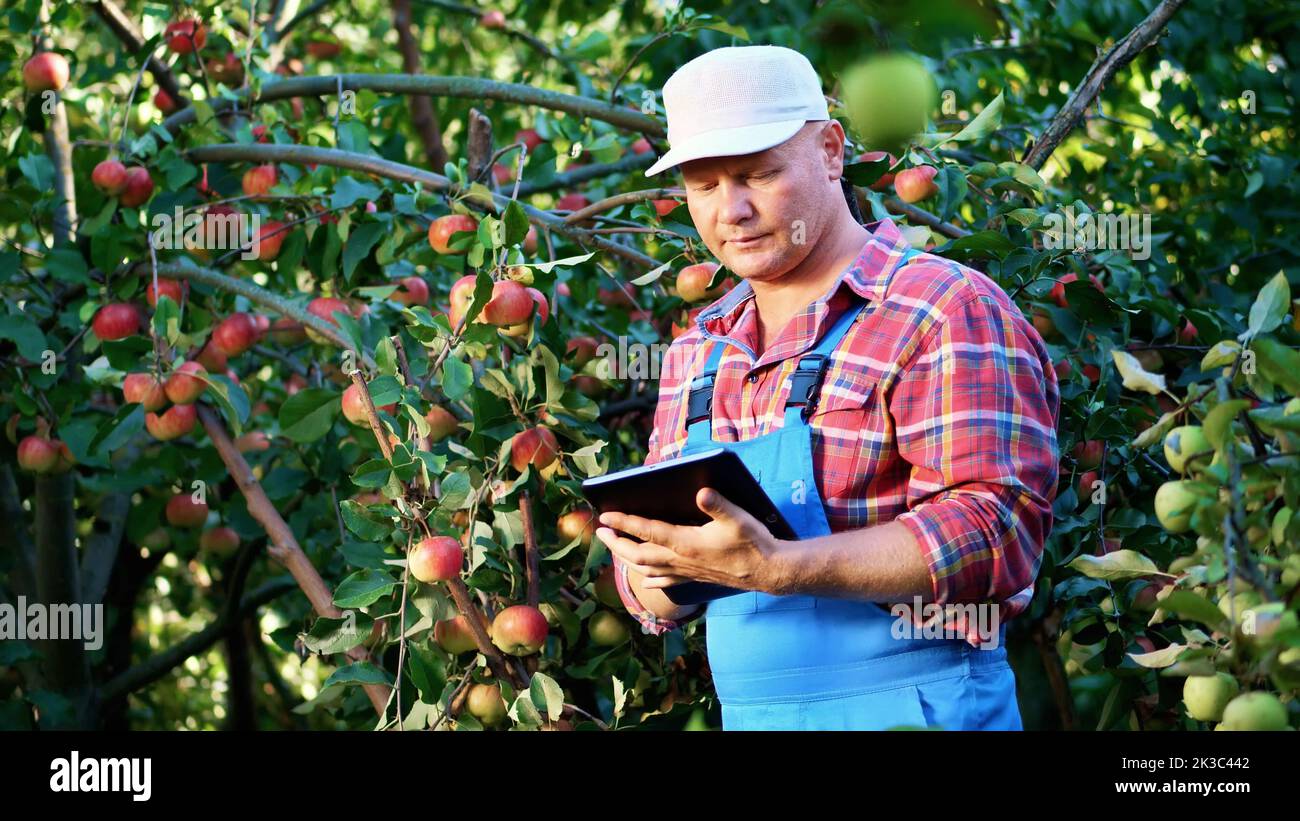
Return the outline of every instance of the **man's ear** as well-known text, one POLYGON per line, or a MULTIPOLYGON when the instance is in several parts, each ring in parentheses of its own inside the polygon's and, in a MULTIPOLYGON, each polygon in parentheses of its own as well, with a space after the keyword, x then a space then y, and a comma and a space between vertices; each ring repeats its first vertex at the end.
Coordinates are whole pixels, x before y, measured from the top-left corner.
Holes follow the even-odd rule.
POLYGON ((846 141, 845 133, 842 126, 838 120, 832 119, 823 127, 821 134, 821 144, 827 163, 827 171, 831 180, 839 179, 843 174, 844 164, 844 152, 846 141))

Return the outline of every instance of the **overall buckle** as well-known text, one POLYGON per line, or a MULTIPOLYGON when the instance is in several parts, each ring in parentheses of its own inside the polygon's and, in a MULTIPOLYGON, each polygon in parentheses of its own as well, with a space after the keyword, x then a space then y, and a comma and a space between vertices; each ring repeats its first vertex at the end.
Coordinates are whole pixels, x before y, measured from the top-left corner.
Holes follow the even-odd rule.
POLYGON ((817 405, 821 383, 830 361, 829 355, 821 354, 809 354, 800 358, 790 378, 790 389, 785 407, 803 405, 802 418, 806 421, 817 405))
POLYGON ((715 374, 709 373, 696 378, 691 384, 688 400, 687 421, 688 426, 698 421, 711 418, 715 374))

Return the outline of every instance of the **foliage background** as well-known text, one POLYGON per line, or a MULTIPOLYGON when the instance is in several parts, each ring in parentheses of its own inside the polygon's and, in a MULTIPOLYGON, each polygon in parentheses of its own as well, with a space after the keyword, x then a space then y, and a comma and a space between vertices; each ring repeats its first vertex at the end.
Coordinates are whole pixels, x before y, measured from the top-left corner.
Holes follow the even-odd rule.
MULTIPOLYGON (((6 4, 2 33, 4 197, 0 197, 0 287, 4 288, 0 413, 27 436, 43 414, 75 453, 75 524, 81 557, 108 534, 122 544, 108 591, 110 642, 91 657, 91 691, 213 624, 234 591, 277 590, 281 593, 213 642, 87 718, 75 693, 42 683, 40 649, 9 640, 0 645, 0 726, 371 728, 375 714, 356 681, 374 672, 390 682, 402 653, 392 631, 374 647, 373 669, 306 652, 297 636, 312 626, 311 605, 264 552, 266 539, 207 437, 197 429, 184 447, 159 446, 118 412, 117 380, 151 348, 79 336, 103 301, 140 298, 149 255, 139 217, 97 193, 88 178, 119 131, 138 76, 125 142, 158 186, 145 216, 201 203, 199 146, 254 143, 247 119, 211 119, 212 104, 233 96, 159 43, 162 26, 184 10, 209 23, 207 55, 248 54, 254 86, 275 82, 274 65, 298 57, 306 75, 407 73, 393 19, 405 8, 423 74, 517 83, 601 100, 635 108, 681 64, 705 50, 744 42, 787 45, 808 55, 834 98, 844 69, 874 52, 903 49, 922 55, 946 97, 931 130, 954 133, 1002 96, 997 127, 907 160, 943 162, 940 195, 908 213, 885 193, 860 192, 868 212, 914 226, 913 239, 980 268, 1055 327, 1050 349, 1063 366, 1062 453, 1085 440, 1105 441, 1106 505, 1080 500, 1076 464, 1067 458, 1033 608, 1008 633, 1027 728, 1198 728, 1180 707, 1181 679, 1138 664, 1129 654, 1185 642, 1194 618, 1153 620, 1134 600, 1162 576, 1141 571, 1100 579, 1075 560, 1123 548, 1166 568, 1181 556, 1180 585, 1213 603, 1237 577, 1212 523, 1198 533, 1170 534, 1155 519, 1151 496, 1171 475, 1159 449, 1134 446, 1136 435, 1187 397, 1214 388, 1178 422, 1200 419, 1224 398, 1202 356, 1218 341, 1269 336, 1282 347, 1258 376, 1237 372, 1230 388, 1280 418, 1294 389, 1296 245, 1286 227, 1297 212, 1296 90, 1300 10, 1290 2, 1182 3, 1156 41, 1106 82, 1097 100, 1038 170, 980 166, 1018 161, 1060 112, 1093 64, 1146 18, 1154 4, 1129 2, 924 3, 693 2, 688 9, 647 2, 532 2, 503 6, 509 32, 479 26, 476 10, 446 2, 256 3, 259 19, 299 20, 281 40, 260 29, 249 47, 247 3, 120 3, 199 108, 201 122, 167 133, 151 100, 158 80, 105 24, 104 3, 49 4, 45 27, 37 0, 6 4), (73 77, 64 93, 80 227, 76 243, 60 242, 44 119, 19 77, 40 32, 70 61, 73 77), (1039 219, 1068 205, 1082 211, 1151 215, 1153 249, 1146 261, 1116 250, 1083 255, 1045 249, 1039 219), (213 557, 180 530, 164 554, 139 552, 174 484, 197 479, 215 488, 214 511, 245 540, 239 557, 213 557), (1126 388, 1112 350, 1159 350, 1168 396, 1126 388), (1068 309, 1049 296, 1054 280, 1069 271, 1104 284, 1104 299, 1082 283, 1067 285, 1068 309), (31 365, 45 349, 67 353, 54 376, 31 365), (306 44, 338 38, 336 57, 314 58, 306 44), (1189 318, 1199 336, 1177 338, 1189 318), (954 239, 940 222, 977 238, 954 239)), ((536 496, 537 541, 544 555, 571 548, 544 568, 543 596, 576 614, 548 643, 541 668, 584 713, 565 712, 579 727, 719 726, 697 627, 663 641, 639 635, 613 650, 593 646, 577 623, 597 608, 591 581, 607 554, 559 543, 553 520, 572 505, 578 478, 642 459, 654 384, 611 380, 593 402, 571 387, 544 409, 563 426, 568 477, 549 477, 536 496)), ((267 216, 304 213, 313 204, 338 210, 339 223, 304 222, 277 263, 228 264, 225 273, 289 298, 298 311, 317 293, 344 293, 370 304, 356 347, 382 360, 380 339, 400 333, 418 383, 449 335, 447 325, 413 317, 369 287, 406 275, 425 277, 441 305, 465 261, 432 253, 422 237, 429 220, 450 210, 442 195, 379 176, 285 160, 279 192, 298 199, 249 205, 267 216)), ((578 189, 591 201, 646 188, 633 130, 499 98, 433 96, 432 108, 449 169, 422 146, 407 97, 360 89, 354 117, 337 117, 337 100, 305 94, 301 116, 286 99, 253 109, 275 144, 330 147, 464 178, 471 108, 488 115, 499 148, 520 128, 536 128, 549 142, 527 160, 523 202, 554 210, 559 194, 578 189), (567 149, 580 141, 586 164, 617 167, 580 184, 567 149)), ((372 560, 358 544, 404 544, 403 518, 372 540, 344 530, 333 501, 357 494, 356 469, 378 453, 336 413, 315 439, 284 437, 289 375, 303 373, 335 402, 344 384, 333 348, 303 346, 231 361, 242 386, 220 410, 231 429, 267 431, 276 445, 248 456, 268 496, 332 591, 372 560)), ((482 423, 460 451, 434 447, 463 502, 508 473, 497 452, 520 427, 507 404, 548 371, 544 356, 580 333, 665 342, 682 309, 665 276, 637 287, 641 315, 597 299, 597 290, 644 275, 649 268, 602 250, 588 261, 535 273, 557 316, 506 364, 494 338, 474 335, 448 359, 464 363, 450 390, 482 423), (484 369, 500 372, 513 387, 493 392, 484 369)), ((487 529, 469 584, 503 600, 517 598, 526 573, 520 562, 520 486, 476 512, 487 529)), ((1290 701, 1296 686, 1276 658, 1300 642, 1284 623, 1277 647, 1251 655, 1238 634, 1201 623, 1206 641, 1195 656, 1290 701)), ((430 706, 446 700, 468 666, 430 645, 427 622, 410 643, 404 688, 430 706)), ((0 592, 15 592, 14 564, 33 519, 36 483, 17 467, 4 440, 7 527, 0 592)), ((179 351, 232 309, 265 308, 217 280, 193 279, 179 351)), ((661 264, 708 257, 697 238, 629 233, 609 236, 661 264)), ((1296 607, 1283 569, 1298 540, 1287 524, 1253 558, 1271 582, 1267 597, 1296 607)), ((1294 460, 1256 466, 1274 476, 1274 495, 1248 511, 1248 499, 1227 504, 1257 519, 1297 505, 1294 460)), ((695 236, 684 208, 660 221, 644 198, 604 214, 695 236)), ((222 195, 236 194, 246 164, 208 154, 207 183, 222 195)), ((592 246, 554 231, 531 261, 584 255, 592 246)), ((449 615, 447 595, 423 590, 419 617, 449 615)), ((438 372, 417 402, 448 401, 449 370, 438 372)), ((1294 454, 1294 432, 1265 427, 1269 448, 1294 454)), ((440 532, 454 532, 446 497, 426 509, 440 532)), ((400 601, 391 589, 360 609, 382 616, 400 601)), ((1244 415, 1228 433, 1259 446, 1244 415)), ((524 727, 542 720, 517 704, 524 727)), ((546 712, 548 693, 524 699, 546 712)))

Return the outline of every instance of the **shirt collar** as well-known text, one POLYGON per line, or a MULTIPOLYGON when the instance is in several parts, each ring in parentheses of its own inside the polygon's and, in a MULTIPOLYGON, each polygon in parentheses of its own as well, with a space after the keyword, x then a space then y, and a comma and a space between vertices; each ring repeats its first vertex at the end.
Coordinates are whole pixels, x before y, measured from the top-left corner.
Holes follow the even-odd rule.
MULTIPOLYGON (((813 340, 817 337, 828 309, 827 303, 845 286, 869 302, 878 301, 884 297, 893 274, 911 247, 892 220, 886 218, 865 225, 870 234, 858 255, 823 296, 807 307, 801 316, 811 312, 815 315, 813 340)), ((728 338, 747 312, 753 310, 753 288, 747 280, 742 280, 736 287, 697 315, 696 324, 706 337, 728 338)))

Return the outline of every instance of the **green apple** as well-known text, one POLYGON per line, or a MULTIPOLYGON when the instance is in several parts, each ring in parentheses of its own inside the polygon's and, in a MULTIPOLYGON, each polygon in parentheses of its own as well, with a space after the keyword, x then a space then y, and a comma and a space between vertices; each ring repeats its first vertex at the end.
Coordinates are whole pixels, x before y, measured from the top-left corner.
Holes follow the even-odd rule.
POLYGON ((1231 700, 1224 709, 1221 726, 1228 730, 1245 731, 1268 731, 1288 729, 1288 718, 1287 709, 1276 696, 1271 693, 1257 691, 1242 694, 1231 700))
MULTIPOLYGON (((1212 450, 1201 426, 1189 425, 1175 428, 1168 433, 1164 441, 1164 454, 1169 465, 1178 473, 1185 473, 1188 467, 1187 462, 1188 458, 1196 454, 1212 450)), ((1191 467, 1204 467, 1207 462, 1207 457, 1201 457, 1193 462, 1191 467)))
POLYGON ((1237 680, 1226 673, 1219 672, 1212 676, 1188 676, 1185 681, 1183 692, 1183 700, 1189 716, 1200 721, 1221 721, 1225 706, 1240 692, 1237 680))
POLYGON ((1193 491, 1189 482, 1181 480, 1164 482, 1157 490, 1155 498, 1155 511, 1160 524, 1173 534, 1187 531, 1190 526, 1191 514, 1197 501, 1197 496, 1193 491))
POLYGON ((588 622, 588 630, 593 643, 599 646, 611 647, 620 645, 628 640, 630 636, 630 631, 624 621, 612 612, 606 611, 599 611, 591 616, 588 622))
POLYGON ((508 713, 507 707, 501 696, 499 684, 476 684, 471 685, 466 701, 468 712, 486 726, 495 726, 501 723, 506 717, 508 713))
POLYGON ((928 117, 936 105, 937 95, 935 83, 924 63, 914 57, 903 54, 886 54, 873 57, 846 70, 841 78, 842 96, 854 130, 870 150, 898 151, 908 143, 914 135, 924 130, 928 117))

